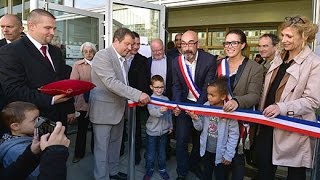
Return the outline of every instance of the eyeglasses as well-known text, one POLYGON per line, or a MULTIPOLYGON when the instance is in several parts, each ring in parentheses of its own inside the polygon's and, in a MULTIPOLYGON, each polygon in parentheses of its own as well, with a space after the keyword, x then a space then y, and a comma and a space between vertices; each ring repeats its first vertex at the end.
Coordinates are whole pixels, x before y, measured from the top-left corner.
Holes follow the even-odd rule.
POLYGON ((163 86, 151 86, 155 89, 163 89, 165 87, 163 86))
POLYGON ((242 43, 240 41, 236 41, 226 42, 228 41, 222 43, 224 47, 229 47, 231 44, 231 47, 235 47, 239 45, 240 44, 242 43))
POLYGON ((295 17, 285 17, 285 19, 283 19, 287 22, 290 22, 292 24, 296 24, 300 23, 305 24, 305 22, 302 18, 298 16, 293 16, 295 17))
POLYGON ((183 47, 188 47, 186 46, 191 47, 197 44, 199 42, 197 41, 195 42, 191 42, 185 43, 187 42, 182 42, 181 45, 183 47))

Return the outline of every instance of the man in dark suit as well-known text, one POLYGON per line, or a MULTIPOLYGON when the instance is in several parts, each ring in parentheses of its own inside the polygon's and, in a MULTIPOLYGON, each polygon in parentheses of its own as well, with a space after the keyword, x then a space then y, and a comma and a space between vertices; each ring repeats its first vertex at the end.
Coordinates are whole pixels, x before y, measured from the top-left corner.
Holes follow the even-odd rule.
POLYGON ((181 39, 182 35, 181 33, 177 33, 175 36, 175 41, 174 39, 175 45, 175 47, 167 52, 167 56, 171 58, 172 59, 174 59, 180 55, 181 55, 181 39))
MULTIPOLYGON (((147 58, 139 53, 137 52, 140 48, 140 35, 133 31, 134 40, 134 44, 132 45, 130 53, 127 56, 128 68, 129 66, 128 77, 129 85, 132 87, 144 92, 148 93, 150 95, 151 90, 149 86, 150 82, 150 77, 148 73, 148 69, 147 58)), ((136 110, 136 130, 135 153, 135 163, 136 165, 140 163, 141 159, 141 157, 140 152, 142 143, 141 134, 141 123, 145 124, 148 118, 148 113, 147 106, 143 106, 141 107, 137 107, 136 110)))
MULTIPOLYGON (((197 33, 193 31, 187 31, 182 36, 182 40, 181 44, 182 50, 182 55, 177 57, 173 63, 173 71, 172 75, 173 79, 173 95, 172 100, 178 102, 182 102, 200 104, 204 104, 207 100, 207 84, 215 78, 216 70, 216 60, 214 56, 205 52, 196 50, 199 46, 197 33), (192 81, 187 84, 196 84, 192 87, 187 85, 185 76, 189 76, 192 81), (190 90, 193 88, 198 89, 197 92, 190 90)), ((199 166, 200 158, 199 149, 200 151, 199 139, 200 133, 193 128, 192 119, 184 112, 182 112, 178 107, 174 109, 174 113, 177 117, 176 124, 176 139, 177 143, 176 146, 177 172, 179 180, 184 180, 188 172, 188 165, 191 171, 198 177, 201 175, 201 170, 199 166), (188 144, 190 135, 192 135, 192 141, 193 147, 189 158, 188 151, 188 144)))
POLYGON ((20 39, 20 34, 23 32, 24 28, 23 28, 21 19, 18 16, 10 14, 7 14, 0 18, 0 24, 2 35, 3 33, 4 38, 0 40, 0 47, 17 40, 20 39))
POLYGON ((165 56, 165 50, 163 42, 161 39, 153 39, 151 43, 151 52, 152 56, 148 58, 149 72, 149 78, 150 78, 154 75, 160 75, 164 78, 165 82, 165 86, 164 95, 168 97, 171 101, 172 95, 172 60, 168 58, 170 57, 165 56))
POLYGON ((56 27, 55 17, 50 13, 41 9, 36 9, 31 11, 27 19, 28 27, 28 32, 26 36, 12 43, 2 47, 0 50, 0 81, 5 95, 9 102, 16 101, 24 101, 34 103, 40 110, 40 115, 48 118, 54 121, 61 121, 65 127, 68 121, 73 121, 75 118, 74 112, 73 99, 68 98, 63 94, 53 96, 40 93, 38 88, 49 83, 64 79, 65 62, 62 57, 61 52, 59 49, 49 44, 54 36, 54 34, 56 27))
MULTIPOLYGON (((22 33, 22 32, 24 28, 23 28, 21 19, 17 16, 15 15, 7 14, 0 18, 0 23, 1 31, 4 37, 4 38, 0 40, 0 48, 5 45, 12 42, 17 40, 20 39, 20 33, 22 33)), ((2 89, 0 87, 0 112, 7 103, 7 101, 4 94, 2 89)))

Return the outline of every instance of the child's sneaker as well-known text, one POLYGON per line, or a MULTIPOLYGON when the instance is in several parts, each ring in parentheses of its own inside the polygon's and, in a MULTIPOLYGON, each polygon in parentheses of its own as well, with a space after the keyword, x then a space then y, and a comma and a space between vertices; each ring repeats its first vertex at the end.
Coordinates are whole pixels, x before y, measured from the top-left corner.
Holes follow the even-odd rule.
POLYGON ((169 174, 165 171, 167 170, 159 170, 159 173, 163 180, 169 180, 170 179, 169 174))
POLYGON ((147 170, 146 174, 144 175, 143 180, 151 180, 151 178, 153 174, 153 169, 151 170, 147 170))

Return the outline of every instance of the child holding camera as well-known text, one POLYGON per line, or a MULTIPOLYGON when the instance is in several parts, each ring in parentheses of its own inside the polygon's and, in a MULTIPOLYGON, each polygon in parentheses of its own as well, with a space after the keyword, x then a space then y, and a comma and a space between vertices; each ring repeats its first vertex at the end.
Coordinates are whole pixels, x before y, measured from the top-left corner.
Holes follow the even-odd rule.
MULTIPOLYGON (((200 156, 203 157, 204 163, 206 165, 202 175, 201 180, 211 180, 213 171, 215 175, 215 179, 222 180, 227 179, 226 177, 225 166, 229 166, 234 156, 239 136, 239 129, 238 122, 230 119, 212 116, 197 116, 194 112, 186 111, 191 117, 193 121, 193 124, 196 130, 201 131, 200 140, 200 156)), ((208 84, 207 91, 208 95, 208 102, 205 103, 205 105, 216 106, 223 107, 223 106, 228 94, 227 83, 227 78, 221 77, 208 84)))
MULTIPOLYGON (((2 110, 1 115, 1 120, 8 129, 10 129, 10 132, 3 135, 0 141, 0 160, 2 161, 3 167, 7 167, 12 163, 16 161, 16 160, 25 150, 32 142, 35 129, 34 127, 36 120, 39 116, 39 110, 34 104, 26 102, 21 102, 13 102, 9 104, 2 110)), ((39 174, 39 169, 37 168, 29 175, 28 179, 36 179, 39 174)))

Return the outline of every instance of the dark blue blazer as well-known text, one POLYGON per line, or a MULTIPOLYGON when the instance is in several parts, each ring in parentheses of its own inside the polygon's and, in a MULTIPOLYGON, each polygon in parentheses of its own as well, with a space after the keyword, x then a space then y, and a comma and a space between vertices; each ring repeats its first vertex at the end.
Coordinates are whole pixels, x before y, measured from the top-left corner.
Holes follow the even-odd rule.
POLYGON ((19 101, 24 101, 34 103, 40 110, 40 114, 54 121, 61 121, 66 126, 67 115, 74 112, 73 98, 65 102, 54 105, 51 105, 52 96, 40 93, 38 88, 49 83, 61 80, 66 79, 65 66, 65 61, 62 57, 60 49, 49 44, 49 53, 56 71, 53 70, 51 63, 44 59, 43 55, 40 52, 26 36, 14 42, 0 48, 0 80, 3 90, 8 102, 19 101))
MULTIPOLYGON (((165 90, 164 95, 168 97, 170 101, 172 98, 172 67, 173 59, 170 59, 170 57, 166 56, 167 66, 167 70, 166 77, 165 82, 166 80, 166 86, 165 90)), ((151 77, 151 69, 152 61, 152 57, 149 57, 148 60, 149 70, 148 74, 149 72, 149 77, 151 77)))
MULTIPOLYGON (((198 50, 198 56, 195 73, 195 83, 200 90, 202 91, 198 100, 197 101, 198 104, 204 104, 207 100, 207 84, 211 81, 215 79, 216 72, 217 66, 216 57, 208 53, 201 51, 198 50)), ((172 75, 173 79, 173 96, 172 100, 178 102, 186 102, 189 91, 189 89, 184 79, 178 63, 178 57, 174 60, 173 65, 173 71, 172 75)))

